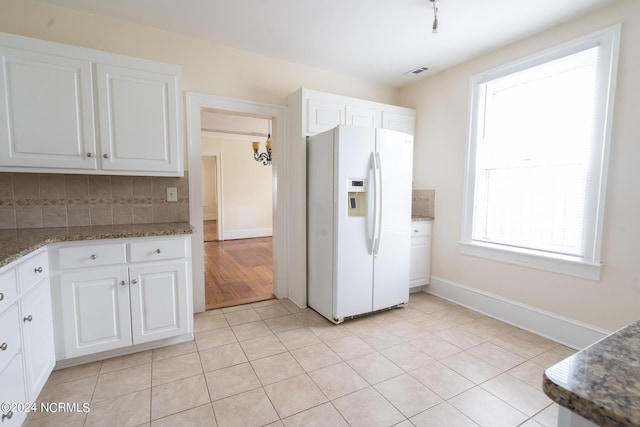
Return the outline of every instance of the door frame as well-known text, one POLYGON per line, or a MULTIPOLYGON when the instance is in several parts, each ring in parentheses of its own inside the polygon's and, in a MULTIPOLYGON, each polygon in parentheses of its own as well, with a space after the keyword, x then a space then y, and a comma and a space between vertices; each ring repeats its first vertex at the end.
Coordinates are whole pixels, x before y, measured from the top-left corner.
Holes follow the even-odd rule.
MULTIPOLYGON (((202 185, 201 162, 202 155, 201 138, 201 109, 209 109, 223 113, 269 118, 273 119, 272 135, 274 140, 272 170, 273 200, 273 294, 278 298, 287 297, 286 269, 287 265, 286 252, 286 191, 286 162, 284 158, 288 152, 287 125, 287 107, 238 99, 188 92, 186 92, 186 121, 190 223, 195 226, 192 241, 192 272, 194 312, 205 312, 204 253, 204 248, 202 224, 203 219, 202 208, 202 185)), ((249 149, 247 155, 253 155, 249 149)))
POLYGON ((216 224, 218 240, 223 241, 224 240, 223 229, 223 215, 222 202, 223 198, 222 191, 223 185, 222 187, 221 156, 221 152, 205 151, 200 154, 202 160, 207 159, 214 158, 216 167, 216 210, 217 208, 216 217, 216 224))

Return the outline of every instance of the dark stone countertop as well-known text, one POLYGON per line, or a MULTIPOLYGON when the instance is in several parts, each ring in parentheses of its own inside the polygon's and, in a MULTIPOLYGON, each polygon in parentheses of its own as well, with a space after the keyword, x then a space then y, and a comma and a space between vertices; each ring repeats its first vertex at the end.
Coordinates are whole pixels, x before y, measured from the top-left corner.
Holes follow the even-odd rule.
POLYGON ((22 229, 0 230, 0 268, 41 247, 56 242, 89 240, 121 238, 193 234, 194 228, 187 222, 179 223, 165 223, 95 226, 69 227, 22 229))
POLYGON ((636 321, 592 345, 547 369, 543 377, 543 388, 545 393, 557 403, 599 426, 640 426, 640 321, 636 321))

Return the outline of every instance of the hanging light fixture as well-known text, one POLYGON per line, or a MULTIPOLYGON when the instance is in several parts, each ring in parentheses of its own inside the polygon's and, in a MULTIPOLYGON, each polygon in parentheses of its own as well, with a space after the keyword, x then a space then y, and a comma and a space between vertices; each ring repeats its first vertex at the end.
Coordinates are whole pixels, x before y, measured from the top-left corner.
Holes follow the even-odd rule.
POLYGON ((434 20, 432 26, 432 32, 433 34, 437 34, 439 25, 438 24, 438 17, 437 15, 438 11, 438 7, 439 1, 437 0, 428 0, 433 4, 434 16, 434 20))
POLYGON ((272 150, 271 127, 271 118, 268 121, 268 136, 266 142, 266 152, 259 153, 259 142, 256 141, 252 143, 254 154, 254 159, 259 162, 261 162, 265 165, 271 165, 272 161, 272 150))

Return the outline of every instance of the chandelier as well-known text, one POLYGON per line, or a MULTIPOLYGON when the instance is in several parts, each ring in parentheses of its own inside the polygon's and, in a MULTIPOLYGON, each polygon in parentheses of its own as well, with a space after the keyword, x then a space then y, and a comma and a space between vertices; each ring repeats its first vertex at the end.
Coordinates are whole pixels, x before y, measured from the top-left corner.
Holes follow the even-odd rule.
POLYGON ((257 162, 261 162, 265 165, 271 165, 272 161, 272 150, 271 127, 271 120, 268 120, 268 136, 266 142, 266 152, 259 153, 259 141, 252 142, 252 145, 254 154, 254 158, 257 162))

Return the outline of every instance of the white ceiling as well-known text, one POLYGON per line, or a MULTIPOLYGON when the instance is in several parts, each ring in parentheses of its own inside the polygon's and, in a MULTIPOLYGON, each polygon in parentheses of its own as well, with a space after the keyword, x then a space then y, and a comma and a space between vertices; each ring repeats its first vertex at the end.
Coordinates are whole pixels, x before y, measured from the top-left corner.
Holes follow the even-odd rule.
POLYGON ((430 0, 42 0, 43 2, 153 27, 210 41, 238 49, 353 76, 396 87, 400 87, 483 53, 556 25, 593 9, 605 6, 617 0, 439 0, 439 34, 432 34, 433 9, 430 0), (418 77, 403 74, 424 64, 432 69, 418 77))

